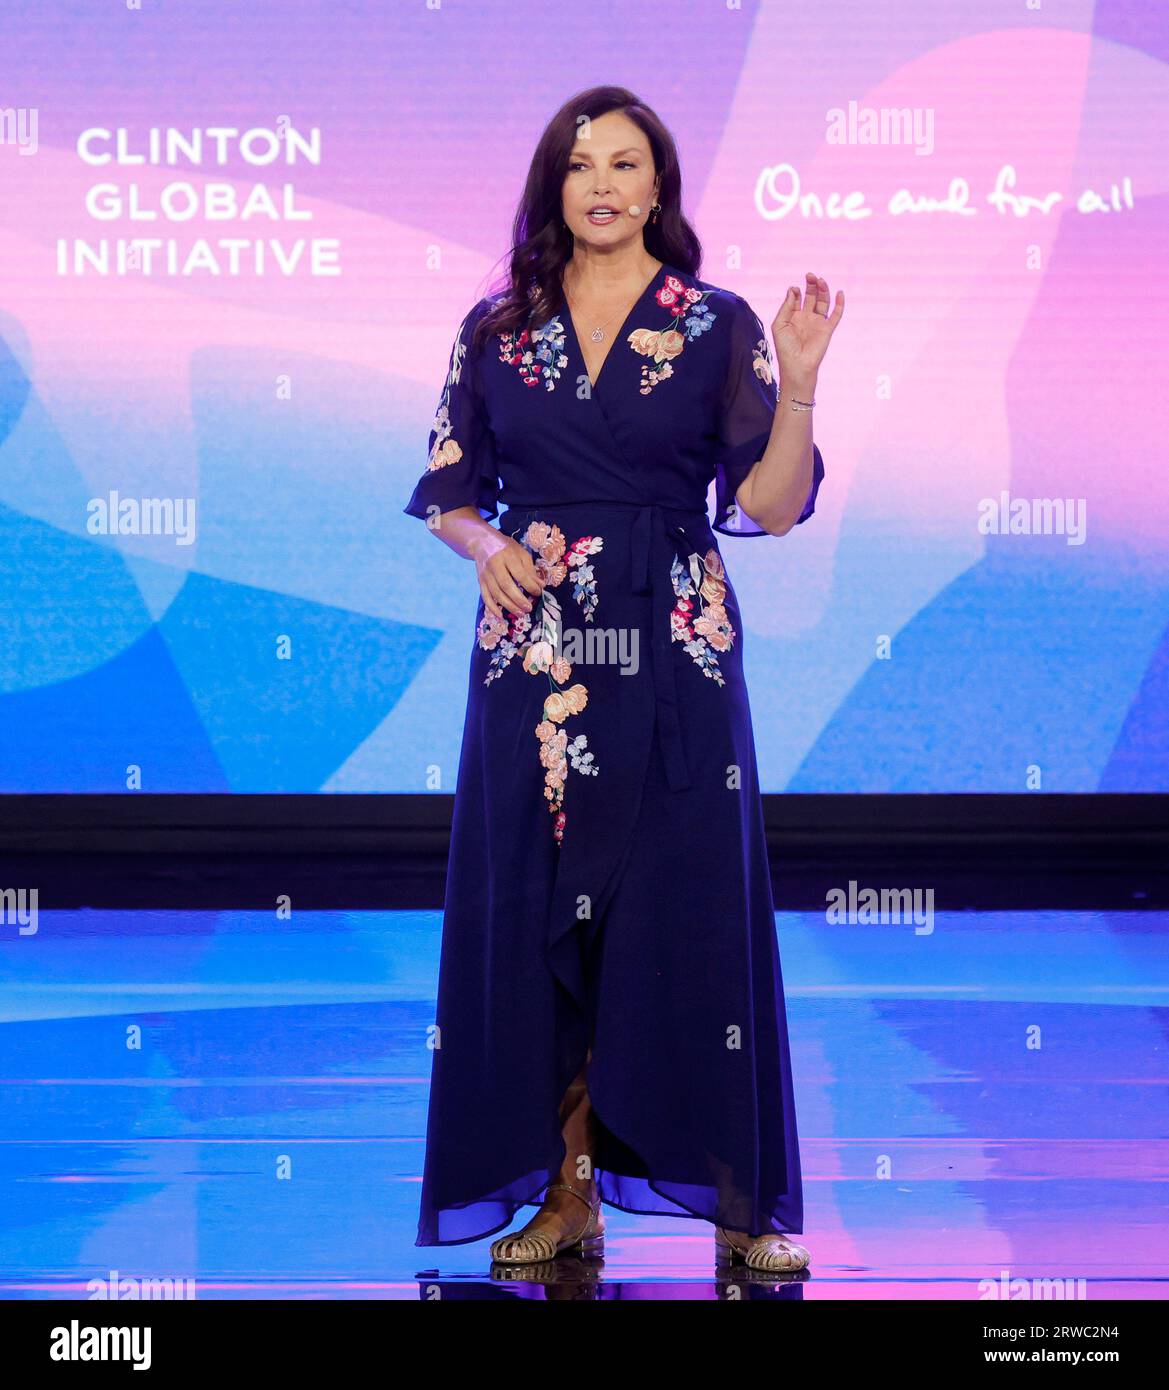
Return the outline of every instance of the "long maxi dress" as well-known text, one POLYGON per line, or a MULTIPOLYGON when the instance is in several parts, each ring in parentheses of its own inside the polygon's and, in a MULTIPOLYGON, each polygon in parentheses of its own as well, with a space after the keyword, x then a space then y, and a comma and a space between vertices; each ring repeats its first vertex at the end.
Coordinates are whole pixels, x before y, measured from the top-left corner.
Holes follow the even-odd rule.
MULTIPOLYGON (((428 465, 404 511, 423 520, 469 504, 530 550, 548 582, 532 613, 495 619, 480 600, 470 640, 470 674, 447 875, 418 1246, 457 1244, 497 1233, 556 1180, 565 1155, 558 1107, 583 1065, 598 1132, 593 1168, 602 1200, 625 1211, 705 1218, 737 1231, 802 1233, 802 1185, 785 1007, 749 704, 743 676, 743 618, 716 538, 767 535, 735 503, 735 491, 766 448, 779 387, 764 327, 745 299, 663 264, 617 333, 593 386, 565 302, 544 326, 489 337, 477 351, 471 332, 490 299, 475 304, 457 333, 430 440, 428 465), (705 505, 713 481, 716 513, 713 529, 705 505)), ((824 467, 817 449, 813 482, 799 521, 811 516, 824 467)))

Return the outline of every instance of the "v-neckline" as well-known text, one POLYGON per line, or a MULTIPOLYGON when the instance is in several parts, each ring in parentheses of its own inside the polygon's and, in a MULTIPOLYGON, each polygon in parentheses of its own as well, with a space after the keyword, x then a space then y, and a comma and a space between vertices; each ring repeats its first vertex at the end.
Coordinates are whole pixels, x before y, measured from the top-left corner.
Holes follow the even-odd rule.
POLYGON ((566 332, 571 334, 574 348, 590 385, 590 392, 596 391, 615 352, 626 337, 626 330, 635 313, 639 311, 646 296, 657 287, 662 277, 672 272, 669 266, 663 261, 630 308, 615 335, 612 343, 605 356, 595 381, 588 374, 588 368, 567 300, 567 295, 562 284, 561 307, 565 321, 566 332))

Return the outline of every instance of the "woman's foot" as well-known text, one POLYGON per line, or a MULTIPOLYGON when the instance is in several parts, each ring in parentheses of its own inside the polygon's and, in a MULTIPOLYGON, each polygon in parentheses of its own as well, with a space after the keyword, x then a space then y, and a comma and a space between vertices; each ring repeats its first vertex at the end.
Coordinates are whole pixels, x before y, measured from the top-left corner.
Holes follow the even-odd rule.
POLYGON ((725 1262, 742 1262, 751 1268, 777 1273, 792 1273, 803 1269, 810 1262, 810 1252, 787 1235, 771 1232, 753 1237, 741 1232, 729 1231, 716 1225, 715 1232, 717 1254, 725 1262))
POLYGON ((566 1153, 556 1181, 548 1185, 542 1205, 534 1217, 521 1230, 498 1239, 491 1246, 492 1261, 503 1264, 525 1264, 549 1260, 565 1249, 579 1250, 584 1254, 599 1254, 603 1245, 604 1219, 591 1165, 596 1139, 596 1121, 587 1090, 587 1060, 565 1092, 559 1108, 559 1120, 566 1153))
POLYGON ((491 1243, 492 1262, 504 1264, 525 1264, 548 1261, 567 1249, 586 1255, 598 1255, 603 1247, 604 1220, 599 1200, 591 1183, 587 1192, 563 1182, 549 1185, 539 1212, 519 1231, 502 1237, 491 1243))

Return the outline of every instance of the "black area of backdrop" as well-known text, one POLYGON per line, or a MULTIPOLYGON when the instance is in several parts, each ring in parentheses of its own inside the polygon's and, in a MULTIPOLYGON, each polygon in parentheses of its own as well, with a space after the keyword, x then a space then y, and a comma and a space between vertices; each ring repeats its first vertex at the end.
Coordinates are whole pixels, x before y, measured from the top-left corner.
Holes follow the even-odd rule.
MULTIPOLYGON (((135 794, 115 795, 14 794, 0 797, 0 889, 37 888, 39 908, 272 909, 278 895, 289 894, 298 909, 381 909, 442 907, 453 797, 441 794, 369 795, 135 794)), ((935 889, 934 910, 1017 908, 1144 909, 1169 907, 1169 796, 1161 794, 769 794, 762 798, 777 909, 823 910, 827 891, 847 888, 935 889)))

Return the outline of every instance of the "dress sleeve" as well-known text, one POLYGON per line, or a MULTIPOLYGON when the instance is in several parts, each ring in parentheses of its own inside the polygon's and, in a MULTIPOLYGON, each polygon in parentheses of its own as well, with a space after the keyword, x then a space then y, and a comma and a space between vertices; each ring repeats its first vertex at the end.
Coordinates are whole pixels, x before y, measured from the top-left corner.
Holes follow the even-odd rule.
MULTIPOLYGON (((728 536, 753 536, 770 534, 745 513, 736 500, 735 493, 765 450, 770 435, 780 386, 765 328, 746 300, 735 295, 731 315, 731 343, 727 374, 720 400, 719 446, 715 472, 715 518, 712 529, 728 536)), ((814 511, 816 495, 824 475, 824 465, 818 448, 813 444, 814 464, 812 484, 797 524, 806 520, 814 511)))
POLYGON ((424 520, 463 506, 476 506, 484 520, 498 515, 498 472, 495 445, 486 410, 481 377, 482 352, 472 346, 473 329, 486 304, 482 300, 466 315, 455 337, 447 373, 429 437, 428 463, 403 511, 424 520))

